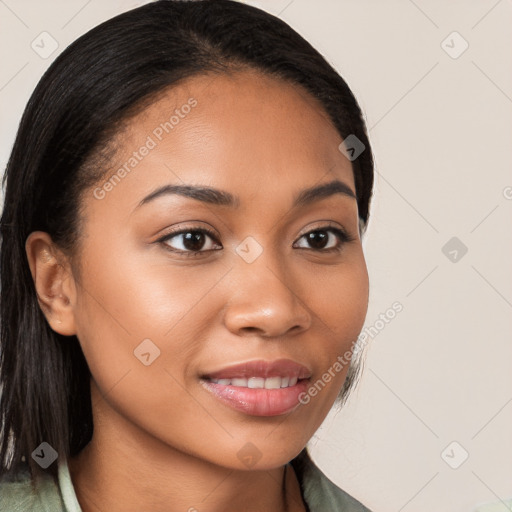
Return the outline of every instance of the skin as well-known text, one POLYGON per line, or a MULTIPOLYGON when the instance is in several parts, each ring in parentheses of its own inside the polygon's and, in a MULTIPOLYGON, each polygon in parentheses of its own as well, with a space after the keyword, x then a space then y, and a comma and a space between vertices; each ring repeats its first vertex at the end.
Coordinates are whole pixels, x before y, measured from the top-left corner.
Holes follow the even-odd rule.
POLYGON ((258 417, 236 411, 214 398, 200 385, 199 376, 232 364, 258 359, 290 358, 312 369, 312 384, 351 346, 363 326, 368 304, 368 275, 358 229, 357 200, 338 193, 293 210, 291 201, 300 190, 337 179, 356 192, 351 164, 337 148, 342 139, 317 101, 299 87, 247 70, 227 75, 205 75, 192 78, 169 90, 129 123, 117 138, 118 149, 102 185, 147 139, 149 134, 192 96, 198 103, 103 199, 95 199, 92 188, 83 194, 83 229, 77 260, 70 260, 44 232, 33 232, 26 241, 27 255, 42 309, 52 329, 64 335, 77 335, 90 368, 94 429, 92 441, 68 463, 78 499, 84 512, 111 511, 260 511, 305 510, 296 475, 288 465, 285 494, 282 490, 285 465, 300 452, 328 414, 344 382, 348 367, 344 367, 310 402, 285 415, 258 417), (214 205, 178 195, 166 195, 137 208, 142 199, 162 185, 183 184, 207 185, 238 195, 239 208, 214 205), (182 234, 164 242, 156 241, 174 228, 213 229, 216 241, 206 235, 199 255, 190 257, 165 249, 187 250, 182 234), (344 243, 331 231, 325 249, 314 247, 302 236, 326 224, 345 229, 355 240, 344 243), (264 251, 250 265, 234 251, 248 235, 256 239, 264 251), (134 349, 147 337, 160 349, 160 355, 147 367, 134 355, 134 349), (248 442, 256 446, 261 458, 250 468, 236 455, 248 442), (326 251, 341 244, 341 251, 326 251))

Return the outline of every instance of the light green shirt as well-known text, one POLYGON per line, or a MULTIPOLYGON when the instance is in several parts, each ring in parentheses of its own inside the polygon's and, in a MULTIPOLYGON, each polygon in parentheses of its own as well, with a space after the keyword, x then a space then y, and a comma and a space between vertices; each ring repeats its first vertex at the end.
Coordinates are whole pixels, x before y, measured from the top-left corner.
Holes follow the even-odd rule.
MULTIPOLYGON (((0 512, 82 512, 76 496, 66 461, 59 463, 58 470, 58 485, 56 485, 50 474, 44 474, 38 485, 38 491, 35 495, 31 490, 28 469, 15 480, 7 481, 0 481, 0 512)), ((333 511, 348 512, 372 512, 328 479, 312 461, 305 448, 297 457, 290 462, 296 473, 301 489, 303 499, 308 508, 309 512, 329 512, 333 511)))

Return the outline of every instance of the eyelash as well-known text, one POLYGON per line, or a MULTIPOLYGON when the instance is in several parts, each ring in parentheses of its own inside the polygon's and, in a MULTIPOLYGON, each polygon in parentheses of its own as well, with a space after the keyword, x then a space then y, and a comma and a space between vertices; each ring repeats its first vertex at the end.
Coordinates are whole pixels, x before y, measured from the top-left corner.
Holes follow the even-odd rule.
MULTIPOLYGON (((179 235, 192 232, 195 233, 199 232, 208 235, 214 242, 218 243, 215 233, 206 228, 196 228, 192 227, 169 233, 157 240, 156 242, 161 243, 164 247, 166 249, 174 253, 182 254, 188 257, 192 257, 218 249, 203 250, 197 251, 185 251, 172 248, 167 244, 165 242, 179 235)), ((303 234, 298 240, 299 240, 309 234, 320 231, 332 232, 336 235, 340 241, 337 247, 326 249, 306 249, 314 252, 325 253, 340 252, 345 244, 357 240, 342 229, 330 225, 326 225, 314 229, 303 234)))

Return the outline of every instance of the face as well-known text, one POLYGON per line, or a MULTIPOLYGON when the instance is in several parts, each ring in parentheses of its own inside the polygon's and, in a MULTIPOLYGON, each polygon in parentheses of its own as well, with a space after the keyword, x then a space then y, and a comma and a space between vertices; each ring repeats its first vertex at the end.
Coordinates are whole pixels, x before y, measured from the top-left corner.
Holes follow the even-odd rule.
MULTIPOLYGON (((123 418, 142 437, 148 435, 165 446, 226 467, 244 469, 246 452, 259 458, 259 469, 281 466, 301 451, 327 415, 345 380, 348 366, 335 364, 357 338, 365 319, 368 302, 368 276, 358 230, 358 212, 351 163, 337 148, 342 140, 315 99, 295 86, 251 72, 241 72, 228 76, 197 76, 168 91, 128 124, 117 140, 118 150, 104 179, 83 195, 83 229, 79 252, 80 272, 74 271, 76 294, 71 306, 76 332, 92 374, 92 384, 100 390, 111 413, 123 418), (297 384, 276 377, 300 371, 293 364, 272 369, 266 379, 213 383, 207 377, 230 366, 259 361, 270 363, 284 358, 304 367, 297 384), (336 181, 340 183, 323 194, 308 194, 295 204, 302 191, 336 181), (207 187, 221 192, 202 192, 192 187, 207 187), (320 379, 323 384, 310 394, 308 390, 320 379), (260 384, 280 389, 247 389, 260 384)), ((264 366, 247 367, 259 375, 269 369, 264 366)))

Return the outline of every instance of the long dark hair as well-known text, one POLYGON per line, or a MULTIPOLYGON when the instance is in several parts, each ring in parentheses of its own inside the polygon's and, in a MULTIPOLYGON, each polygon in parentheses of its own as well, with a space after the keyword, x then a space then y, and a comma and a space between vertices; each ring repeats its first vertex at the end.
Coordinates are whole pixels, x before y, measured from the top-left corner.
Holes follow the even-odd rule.
MULTIPOLYGON (((192 1, 160 0, 121 14, 97 26, 71 44, 52 64, 39 82, 25 109, 3 180, 5 199, 1 222, 0 281, 0 476, 18 473, 24 461, 28 462, 32 480, 43 471, 30 454, 44 441, 57 451, 60 460, 75 456, 91 439, 93 428, 90 394, 90 372, 76 336, 62 336, 51 329, 39 305, 25 250, 26 237, 35 230, 46 231, 58 246, 72 254, 80 234, 80 198, 84 190, 102 177, 90 162, 99 155, 105 154, 108 143, 124 121, 139 111, 166 88, 192 76, 208 73, 227 73, 237 69, 250 68, 301 86, 319 101, 343 138, 353 134, 365 145, 365 151, 352 162, 360 221, 364 231, 367 225, 373 184, 373 158, 360 107, 345 81, 313 47, 283 21, 259 9, 232 0, 204 0, 192 1)), ((353 368, 348 375, 341 394, 345 396, 356 377, 353 368)), ((46 471, 57 478, 57 464, 52 464, 46 471)))

